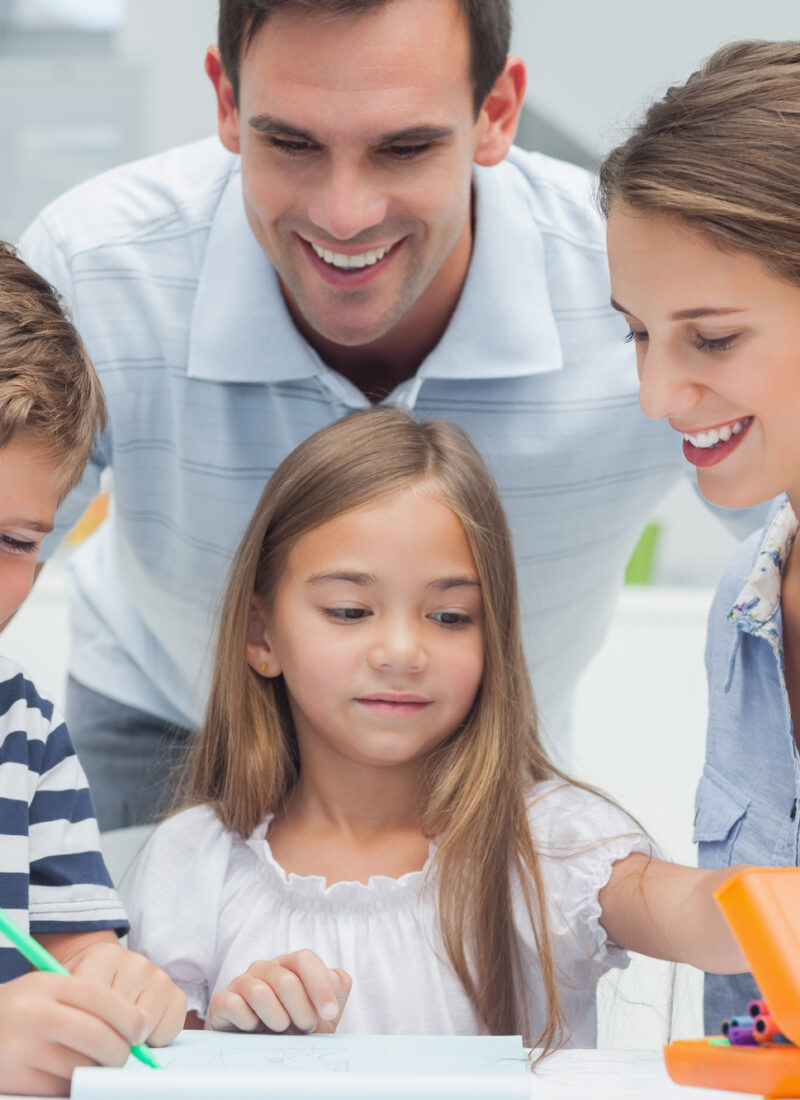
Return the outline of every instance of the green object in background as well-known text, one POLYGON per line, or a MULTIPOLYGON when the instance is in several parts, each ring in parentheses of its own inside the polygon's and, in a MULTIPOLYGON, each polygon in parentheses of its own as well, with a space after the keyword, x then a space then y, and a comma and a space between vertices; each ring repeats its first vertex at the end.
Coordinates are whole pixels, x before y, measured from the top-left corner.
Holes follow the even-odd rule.
POLYGON ((660 525, 652 522, 646 525, 630 559, 626 567, 624 580, 626 584, 648 584, 652 582, 655 553, 660 533, 660 525))

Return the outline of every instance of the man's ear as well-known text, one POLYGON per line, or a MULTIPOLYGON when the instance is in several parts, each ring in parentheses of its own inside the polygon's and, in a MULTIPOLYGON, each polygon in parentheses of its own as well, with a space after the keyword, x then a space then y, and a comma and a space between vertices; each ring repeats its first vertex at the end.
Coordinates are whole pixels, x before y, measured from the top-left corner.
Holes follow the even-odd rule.
POLYGON ((261 675, 267 677, 276 677, 281 674, 280 664, 270 645, 268 626, 262 603, 255 595, 252 600, 248 632, 247 653, 248 664, 261 675))
POLYGON ((233 87, 223 66, 218 47, 213 45, 208 48, 205 60, 205 70, 215 89, 218 107, 218 126, 220 139, 225 148, 234 153, 240 153, 238 108, 236 104, 233 87))
POLYGON ((520 113, 523 105, 526 85, 526 69, 523 61, 517 57, 509 57, 502 71, 482 105, 477 122, 478 135, 473 159, 475 163, 484 166, 493 166, 501 162, 507 154, 515 136, 520 113))

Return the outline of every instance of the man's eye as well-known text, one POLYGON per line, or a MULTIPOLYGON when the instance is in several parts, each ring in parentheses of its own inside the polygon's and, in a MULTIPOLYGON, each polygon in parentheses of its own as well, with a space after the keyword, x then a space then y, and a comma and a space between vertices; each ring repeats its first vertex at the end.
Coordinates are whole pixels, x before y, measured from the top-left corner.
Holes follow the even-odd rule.
POLYGON ((271 147, 284 154, 290 156, 299 156, 312 150, 316 147, 312 143, 301 139, 283 139, 275 137, 269 139, 271 147))
POLYGON ((324 608, 324 614, 335 621, 346 622, 355 622, 367 617, 372 614, 367 609, 359 608, 324 608))
POLYGON ((433 145, 429 142, 411 145, 392 145, 385 147, 384 152, 394 159, 407 160, 413 159, 428 151, 433 145))

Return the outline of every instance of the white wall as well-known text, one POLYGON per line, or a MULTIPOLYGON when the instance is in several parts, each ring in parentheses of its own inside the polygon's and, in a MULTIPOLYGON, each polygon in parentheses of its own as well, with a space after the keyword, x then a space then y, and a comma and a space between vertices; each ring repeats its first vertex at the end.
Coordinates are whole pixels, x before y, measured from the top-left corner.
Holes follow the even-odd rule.
POLYGON ((529 98, 533 106, 565 129, 569 135, 599 156, 619 139, 628 119, 637 116, 644 101, 662 92, 669 83, 682 80, 721 43, 744 38, 800 38, 800 7, 797 0, 672 0, 668 3, 656 3, 651 0, 513 0, 515 23, 514 49, 526 59, 529 67, 529 98))

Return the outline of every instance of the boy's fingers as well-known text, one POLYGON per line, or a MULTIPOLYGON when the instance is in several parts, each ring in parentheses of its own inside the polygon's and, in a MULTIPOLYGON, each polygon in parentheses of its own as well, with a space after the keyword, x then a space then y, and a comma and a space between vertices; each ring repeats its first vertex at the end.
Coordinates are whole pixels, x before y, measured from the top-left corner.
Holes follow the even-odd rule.
MULTIPOLYGON (((58 1004, 79 1009, 95 1020, 110 1032, 115 1034, 129 1046, 143 1041, 147 1033, 149 1021, 140 1008, 112 989, 73 977, 67 978, 60 984, 56 995, 58 1004)), ((83 1049, 77 1045, 74 1049, 83 1049)))
POLYGON ((148 987, 137 1000, 137 1005, 149 1015, 152 1022, 146 1041, 153 1046, 162 1046, 171 1042, 181 1030, 185 1020, 187 1008, 187 999, 184 993, 168 981, 168 988, 164 990, 160 988, 148 987))

